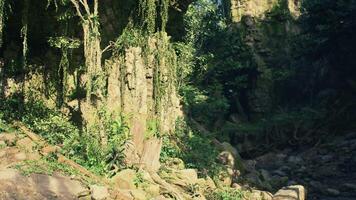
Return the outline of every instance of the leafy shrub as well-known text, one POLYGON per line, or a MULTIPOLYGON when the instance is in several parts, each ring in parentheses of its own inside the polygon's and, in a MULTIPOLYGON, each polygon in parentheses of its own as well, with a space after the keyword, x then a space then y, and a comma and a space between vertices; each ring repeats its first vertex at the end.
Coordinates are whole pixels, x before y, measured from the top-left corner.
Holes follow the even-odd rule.
POLYGON ((42 101, 31 101, 24 103, 18 99, 13 98, 11 99, 7 99, 0 102, 0 107, 2 111, 0 117, 0 122, 7 121, 10 123, 13 120, 18 120, 23 122, 28 127, 36 133, 43 137, 49 144, 57 145, 62 147, 62 153, 92 171, 98 174, 105 174, 109 176, 113 175, 118 170, 123 167, 123 144, 129 137, 128 127, 123 117, 119 116, 118 118, 114 119, 105 112, 101 113, 108 139, 108 144, 104 146, 100 143, 95 133, 89 134, 82 131, 71 123, 69 119, 58 111, 53 109, 49 109, 42 101))
POLYGON ((244 198, 244 194, 242 191, 232 188, 222 188, 213 191, 209 194, 207 195, 207 199, 214 200, 241 200, 246 198, 244 198))
POLYGON ((176 128, 175 132, 172 137, 167 137, 162 140, 164 141, 161 156, 161 161, 165 161, 171 158, 179 158, 183 160, 187 168, 196 168, 205 175, 209 175, 213 176, 217 175, 221 168, 221 164, 217 162, 218 151, 212 143, 210 137, 201 135, 199 132, 192 129, 188 126, 186 122, 179 118, 176 123, 176 128))

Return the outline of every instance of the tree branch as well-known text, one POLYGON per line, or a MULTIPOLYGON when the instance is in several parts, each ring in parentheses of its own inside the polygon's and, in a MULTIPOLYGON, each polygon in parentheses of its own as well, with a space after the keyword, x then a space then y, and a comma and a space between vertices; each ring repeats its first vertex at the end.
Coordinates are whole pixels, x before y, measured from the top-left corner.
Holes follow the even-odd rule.
POLYGON ((82 14, 80 10, 80 7, 77 1, 75 0, 71 0, 71 1, 75 8, 77 12, 77 14, 81 19, 81 20, 85 21, 85 19, 82 14))

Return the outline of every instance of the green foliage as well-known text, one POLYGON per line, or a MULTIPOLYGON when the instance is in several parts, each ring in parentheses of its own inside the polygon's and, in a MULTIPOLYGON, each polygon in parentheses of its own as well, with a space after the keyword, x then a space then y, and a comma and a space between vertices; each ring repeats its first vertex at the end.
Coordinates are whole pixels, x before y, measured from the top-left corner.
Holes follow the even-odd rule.
POLYGON ((78 39, 74 39, 62 36, 60 37, 50 37, 48 41, 51 46, 56 48, 63 49, 74 49, 79 47, 81 43, 78 39))
POLYGON ((123 144, 130 138, 129 133, 129 129, 123 117, 114 118, 106 116, 108 118, 102 118, 104 125, 105 129, 105 133, 107 133, 108 141, 104 147, 99 141, 101 140, 94 136, 99 134, 90 134, 84 133, 80 134, 72 135, 65 141, 63 149, 65 150, 65 154, 69 156, 72 159, 94 172, 101 175, 105 175, 110 177, 114 175, 121 169, 126 167, 123 162, 124 157, 123 150, 123 144))
POLYGON ((289 12, 288 4, 289 2, 282 0, 278 0, 277 2, 272 9, 272 10, 267 13, 267 17, 271 20, 281 21, 291 19, 290 10, 289 12))
POLYGON ((53 173, 58 172, 65 173, 63 174, 70 175, 80 175, 79 171, 65 164, 61 163, 58 162, 54 155, 49 155, 47 156, 42 158, 38 160, 26 160, 14 166, 13 167, 21 172, 23 175, 28 176, 35 173, 36 174, 40 174, 53 175, 53 173))
POLYGON ((26 124, 30 129, 44 138, 48 143, 55 145, 62 146, 62 153, 85 167, 98 174, 106 174, 108 177, 114 175, 118 170, 123 168, 123 145, 126 140, 129 139, 129 129, 123 116, 116 118, 110 117, 106 115, 102 118, 105 123, 105 128, 108 135, 108 144, 104 147, 98 142, 100 141, 91 134, 87 134, 80 131, 77 127, 70 123, 69 119, 58 111, 48 108, 40 101, 23 103, 16 99, 3 100, 0 104, 1 112, 1 122, 5 121, 10 124, 12 120, 19 120, 26 124))
POLYGON ((114 46, 114 54, 119 54, 124 53, 127 48, 132 47, 142 47, 147 40, 147 36, 142 32, 142 30, 136 28, 131 25, 128 25, 118 39, 115 41, 114 46))
POLYGON ((194 87, 188 85, 181 89, 181 94, 183 94, 183 101, 185 106, 189 107, 189 111, 191 116, 198 121, 206 124, 213 125, 218 119, 223 118, 229 109, 229 105, 228 101, 221 93, 222 88, 217 84, 205 88, 207 89, 201 91, 194 87))
POLYGON ((239 190, 232 188, 221 188, 216 190, 215 190, 210 193, 207 195, 207 199, 212 200, 243 200, 246 195, 243 193, 246 193, 239 190))
POLYGON ((217 161, 218 151, 214 145, 212 144, 211 140, 208 136, 204 136, 196 130, 192 130, 182 119, 178 119, 176 123, 176 127, 174 135, 164 137, 162 150, 161 155, 161 162, 169 161, 170 158, 179 158, 183 160, 187 168, 193 168, 197 169, 205 175, 209 175, 213 176, 217 175, 222 167, 217 161))

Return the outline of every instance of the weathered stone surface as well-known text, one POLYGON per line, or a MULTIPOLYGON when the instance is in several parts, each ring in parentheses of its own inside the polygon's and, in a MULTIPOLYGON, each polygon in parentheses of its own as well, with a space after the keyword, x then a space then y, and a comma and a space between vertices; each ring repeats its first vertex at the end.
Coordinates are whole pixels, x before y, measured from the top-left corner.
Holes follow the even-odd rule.
POLYGON ((295 186, 291 186, 285 187, 281 189, 273 196, 273 200, 305 200, 306 198, 306 191, 304 187, 300 185, 293 185, 295 186))
POLYGON ((178 178, 182 179, 183 180, 187 181, 187 183, 192 184, 193 184, 197 183, 198 179, 197 171, 194 169, 183 169, 185 170, 180 170, 177 174, 178 178))
POLYGON ((167 200, 167 198, 162 195, 158 196, 152 199, 155 200, 167 200))
POLYGON ((155 196, 159 196, 160 192, 160 186, 156 184, 148 184, 148 185, 142 188, 145 192, 149 194, 149 195, 154 197, 155 196))
POLYGON ((0 199, 31 199, 35 200, 46 199, 60 199, 67 200, 76 199, 78 194, 88 189, 82 186, 80 182, 71 180, 67 177, 55 176, 51 176, 40 174, 33 174, 28 177, 24 176, 18 171, 14 169, 5 169, 0 171, 0 199))
POLYGON ((0 140, 5 142, 6 144, 10 146, 15 144, 17 138, 15 134, 7 133, 1 133, 0 136, 0 140))
POLYGON ((132 190, 130 192, 132 196, 133 196, 135 200, 145 200, 149 199, 147 193, 146 194, 143 190, 139 190, 136 189, 132 190))
POLYGON ((2 168, 6 168, 11 165, 15 163, 21 162, 22 161, 26 159, 26 154, 20 152, 19 149, 18 149, 14 147, 6 147, 1 149, 0 150, 0 169, 2 168))
POLYGON ((134 170, 130 169, 126 169, 121 171, 112 178, 112 181, 118 188, 123 189, 136 189, 136 187, 134 183, 134 179, 136 178, 136 173, 134 170))
POLYGON ((165 34, 160 34, 160 36, 153 36, 148 39, 146 45, 146 51, 144 54, 141 47, 130 47, 125 50, 125 54, 114 57, 107 62, 107 67, 110 71, 108 82, 108 101, 109 111, 117 115, 117 110, 120 110, 124 116, 129 116, 127 121, 132 137, 132 141, 135 151, 129 150, 125 152, 126 158, 126 162, 131 165, 139 165, 149 171, 157 171, 159 167, 159 157, 162 143, 161 140, 155 137, 154 133, 147 133, 148 126, 153 122, 156 127, 162 134, 173 130, 175 123, 177 117, 182 115, 179 98, 176 92, 174 76, 169 76, 176 71, 172 59, 176 59, 173 51, 167 52, 170 48, 169 37, 165 34), (161 91, 159 97, 156 95, 157 90, 161 91), (156 54, 165 55, 169 56, 156 56, 156 54), (154 84, 158 81, 159 85, 154 84))
POLYGON ((109 196, 108 188, 104 186, 92 185, 91 187, 90 185, 91 195, 92 199, 95 200, 106 200, 109 196))
POLYGON ((160 168, 160 164, 159 160, 161 151, 162 144, 162 139, 154 137, 144 141, 144 151, 140 160, 141 161, 139 162, 144 164, 144 168, 149 171, 156 172, 160 168))
POLYGON ((134 200, 134 197, 131 195, 130 190, 126 190, 120 189, 119 190, 115 190, 112 194, 111 197, 112 195, 113 199, 118 200, 134 200))
POLYGON ((25 150, 26 151, 30 152, 33 151, 34 146, 35 148, 35 143, 30 139, 28 137, 24 137, 26 138, 23 138, 19 140, 16 142, 16 146, 17 146, 25 150))
POLYGON ((25 160, 27 157, 25 153, 24 152, 20 152, 14 155, 15 159, 20 160, 25 160))

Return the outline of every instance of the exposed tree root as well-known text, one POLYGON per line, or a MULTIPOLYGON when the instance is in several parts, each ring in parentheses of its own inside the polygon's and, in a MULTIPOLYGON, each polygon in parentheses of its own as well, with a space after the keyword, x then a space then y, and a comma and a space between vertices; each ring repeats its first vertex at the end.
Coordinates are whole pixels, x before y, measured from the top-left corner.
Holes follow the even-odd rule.
POLYGON ((177 200, 184 200, 189 199, 191 198, 187 197, 189 195, 185 195, 172 185, 167 182, 160 177, 156 172, 150 172, 150 175, 154 182, 158 184, 165 190, 170 194, 177 200))

